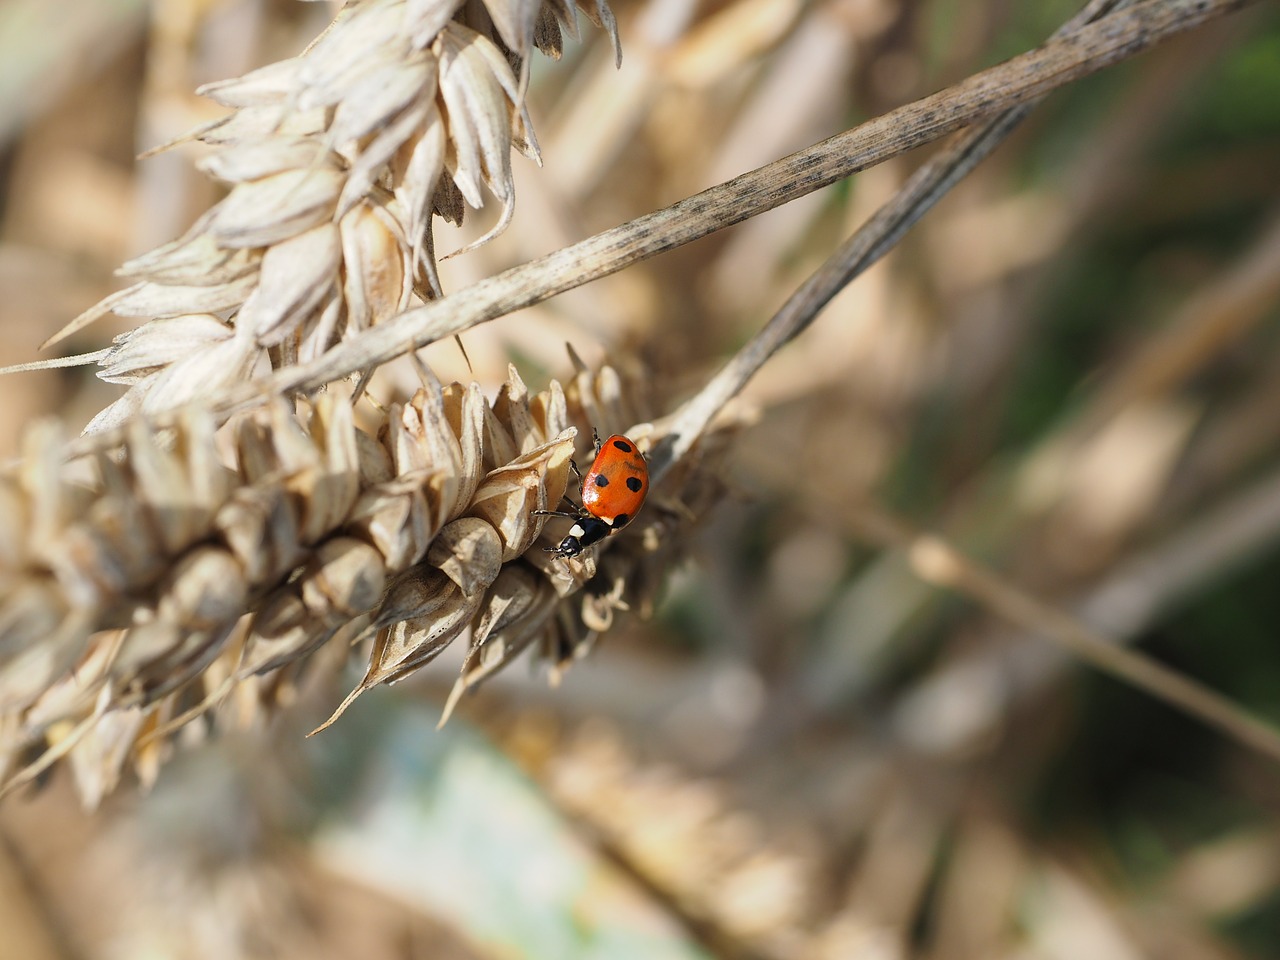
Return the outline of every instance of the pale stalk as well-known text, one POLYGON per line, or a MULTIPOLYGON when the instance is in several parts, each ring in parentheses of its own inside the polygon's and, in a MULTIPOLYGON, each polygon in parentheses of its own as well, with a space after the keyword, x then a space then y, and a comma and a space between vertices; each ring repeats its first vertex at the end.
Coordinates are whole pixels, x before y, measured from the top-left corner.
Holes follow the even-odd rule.
MULTIPOLYGON (((218 393, 213 406, 222 417, 258 404, 267 396, 314 391, 331 382, 379 366, 411 350, 457 334, 473 326, 532 305, 762 213, 997 113, 1001 114, 1215 18, 1246 7, 1256 0, 1145 0, 1055 38, 1045 44, 943 90, 686 199, 479 282, 455 294, 401 314, 336 347, 315 361, 279 370, 264 381, 237 384, 218 393)), ((750 348, 757 357, 732 376, 743 381, 790 335, 779 323, 750 348)), ((73 444, 73 456, 111 444, 116 438, 109 432, 73 444)), ((980 151, 995 145, 979 132, 972 147, 980 151)), ((913 222, 905 211, 899 233, 913 222)), ((874 243, 863 255, 877 253, 874 243)), ((1106 6, 1097 2, 1086 13, 1106 6)))

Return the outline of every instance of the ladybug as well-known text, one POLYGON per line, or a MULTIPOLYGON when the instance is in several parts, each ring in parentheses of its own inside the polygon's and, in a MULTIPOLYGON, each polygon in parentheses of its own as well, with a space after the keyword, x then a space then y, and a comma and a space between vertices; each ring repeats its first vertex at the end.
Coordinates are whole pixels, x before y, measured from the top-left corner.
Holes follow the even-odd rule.
POLYGON ((649 482, 648 467, 635 442, 623 435, 612 435, 601 444, 597 433, 592 431, 597 453, 590 469, 581 483, 581 506, 573 511, 536 511, 544 515, 565 517, 576 521, 567 536, 555 547, 545 549, 554 556, 568 559, 578 556, 587 548, 627 525, 641 508, 648 492, 649 482))

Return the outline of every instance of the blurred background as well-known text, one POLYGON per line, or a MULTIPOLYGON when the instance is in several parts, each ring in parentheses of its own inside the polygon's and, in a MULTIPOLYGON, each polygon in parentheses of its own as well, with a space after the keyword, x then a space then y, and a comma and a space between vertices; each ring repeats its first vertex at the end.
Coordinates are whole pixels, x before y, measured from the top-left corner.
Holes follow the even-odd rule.
MULTIPOLYGON (((757 420, 740 435, 729 472, 735 493, 707 517, 651 620, 627 619, 553 690, 535 670, 509 669, 466 701, 443 733, 432 729, 454 675, 447 662, 364 697, 324 736, 303 740, 355 678, 310 693, 267 728, 190 745, 143 797, 129 783, 91 814, 79 809, 65 771, 0 807, 0 958, 668 958, 1256 958, 1280 956, 1280 767, 1143 694, 1078 665, 965 598, 923 584, 884 521, 890 516, 941 534, 1004 578, 1280 723, 1280 8, 1263 3, 1052 96, 1008 142, 759 374, 742 401, 757 420)), ((443 265, 446 291, 674 201, 928 93, 1039 43, 1076 9, 1070 0, 1022 4, 991 0, 618 0, 624 63, 590 24, 560 62, 536 61, 529 105, 545 166, 516 158, 517 216, 498 241, 443 265)), ((219 196, 183 148, 137 163, 134 155, 221 113, 192 89, 296 53, 327 23, 334 6, 285 0, 5 0, 0 18, 0 365, 36 359, 39 343, 116 286, 114 267, 180 232, 219 196)), ((495 390, 513 360, 534 389, 571 372, 564 347, 651 371, 661 414, 695 391, 928 153, 912 154, 630 270, 464 335, 476 378, 495 390)), ((55 412, 75 431, 119 393, 84 368, 0 378, 0 448, 12 457, 31 418, 55 412)), ((108 319, 59 347, 69 353, 101 349, 124 325, 108 319)), ((454 344, 424 352, 443 379, 471 376, 454 344)), ((497 216, 481 210, 462 231, 440 225, 440 250, 460 248, 497 216)))

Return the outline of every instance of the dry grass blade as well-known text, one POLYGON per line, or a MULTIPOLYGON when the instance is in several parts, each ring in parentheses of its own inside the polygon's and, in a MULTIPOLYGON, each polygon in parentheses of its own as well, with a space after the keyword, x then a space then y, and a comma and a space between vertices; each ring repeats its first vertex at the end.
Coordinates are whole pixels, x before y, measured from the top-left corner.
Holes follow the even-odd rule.
MULTIPOLYGON (((1033 100, 1019 105, 962 134, 940 154, 919 168, 897 194, 863 225, 812 275, 799 287, 759 333, 687 403, 672 416, 665 441, 655 453, 654 473, 661 475, 669 462, 679 460, 710 422, 776 351, 804 330, 835 295, 889 251, 915 223, 1005 139, 1022 121, 1038 102, 1033 100)), ((1056 38, 1067 36, 1082 26, 1126 6, 1126 0, 1095 0, 1054 34, 1056 38)))
MULTIPOLYGON (((914 743, 932 749, 951 749, 982 735, 1007 707, 1030 696, 1056 674, 1063 662, 1044 647, 1026 645, 1037 638, 1047 638, 1074 655, 1188 711, 1269 756, 1274 756, 1280 733, 1245 710, 1184 677, 1169 678, 1169 670, 1143 656, 1117 649, 1117 645, 1135 638, 1163 612, 1216 576, 1261 552, 1280 534, 1280 479, 1274 473, 1259 480, 1127 560, 1089 590, 1055 606, 1043 603, 954 549, 950 575, 913 561, 913 569, 931 584, 965 593, 1019 631, 1012 648, 977 652, 941 669, 904 698, 899 710, 899 725, 914 743), (994 695, 965 722, 939 726, 936 709, 958 682, 976 684, 994 695)), ((874 509, 860 509, 849 516, 854 526, 870 541, 909 551, 926 539, 895 519, 874 509)))
MULTIPOLYGON (((477 283, 456 294, 385 320, 312 359, 293 351, 286 369, 277 370, 265 384, 221 383, 212 406, 220 417, 255 406, 264 396, 313 391, 351 374, 371 370, 413 349, 455 335, 475 325, 524 308, 768 210, 988 116, 1035 100, 1049 91, 1139 52, 1158 42, 1248 5, 1251 0, 1148 0, 1061 35, 1042 46, 947 89, 673 205, 477 283)), ((956 180, 999 141, 1021 116, 1009 111, 958 145, 953 153, 915 181, 918 196, 901 195, 899 208, 883 210, 876 233, 860 232, 844 250, 846 265, 833 262, 827 286, 860 263, 867 266, 956 180)), ((734 381, 744 381, 787 336, 794 318, 773 327, 753 357, 744 358, 715 388, 724 397, 734 381)), ((251 342, 219 335, 231 357, 215 356, 220 377, 255 360, 251 342)), ((190 370, 143 370, 147 377, 180 384, 195 382, 190 370)), ((73 456, 91 452, 99 442, 91 438, 72 445, 73 456)), ((179 396, 160 391, 151 408, 178 403, 179 396)), ((1100 0, 1085 9, 1075 23, 1109 6, 1100 0)), ((116 409, 121 417, 141 403, 138 396, 116 409)), ((198 351, 188 363, 208 364, 198 351)), ((120 438, 105 435, 100 442, 111 446, 120 438)), ((105 418, 96 425, 105 433, 109 425, 105 418)))
MULTIPOLYGON (((1246 7, 1252 0, 1148 0, 1112 14, 924 99, 889 112, 851 130, 686 199, 561 250, 489 278, 445 299, 407 312, 333 349, 319 360, 276 372, 267 384, 273 394, 313 390, 355 372, 385 363, 407 351, 454 335, 470 327, 539 302, 759 214, 996 113, 1027 102, 1215 18, 1246 7)), ((253 405, 261 397, 261 386, 239 385, 220 391, 218 409, 227 413, 253 405)))
MULTIPOLYGON (((1109 636, 1023 591, 936 536, 914 532, 898 520, 881 511, 864 506, 855 517, 863 535, 878 543, 906 551, 911 567, 926 583, 966 594, 1009 623, 1056 644, 1076 658, 1207 723, 1242 744, 1280 762, 1280 731, 1216 692, 1138 652, 1123 647, 1115 636, 1109 636)), ((1215 514, 1198 534, 1202 538, 1208 530, 1220 541, 1228 529, 1253 541, 1276 530, 1280 506, 1273 479, 1237 507, 1229 524, 1215 514)), ((1184 570, 1163 588, 1174 591, 1187 585, 1184 570)), ((1201 556, 1205 567, 1216 570, 1217 555, 1201 556)), ((1134 589, 1116 585, 1134 603, 1134 589)), ((1132 629, 1141 622, 1137 620, 1126 625, 1132 629)))
POLYGON ((1262 322, 1280 295, 1280 209, 1273 209, 1266 224, 1247 255, 1232 270, 1186 305, 1170 323, 1168 331, 1149 350, 1116 374, 1075 429, 1086 433, 1124 408, 1169 391, 1171 386, 1187 379, 1210 357, 1238 339, 1245 332, 1262 322))
MULTIPOLYGON (((961 136, 947 150, 920 168, 896 195, 844 243, 786 302, 767 324, 704 388, 669 419, 654 455, 653 474, 660 477, 668 465, 679 460, 713 419, 772 355, 807 326, 839 291, 888 251, 915 222, 1009 134, 1022 121, 1033 104, 1024 104, 961 136)), ((943 541, 921 535, 911 537, 881 514, 868 521, 881 543, 908 549, 915 572, 932 585, 949 587, 974 596, 1006 620, 1053 639, 1078 658, 1193 715, 1274 759, 1280 759, 1280 732, 1222 696, 1143 655, 1120 647, 1116 642, 1027 595, 959 553, 943 541)), ((1091 5, 1057 35, 1104 14, 1119 4, 1100 2, 1091 5)), ((1275 277, 1273 272, 1251 266, 1243 271, 1247 279, 1275 277)), ((1147 365, 1167 366, 1161 355, 1148 359, 1147 365)), ((1264 289, 1252 302, 1266 302, 1268 291, 1264 289)), ((1270 245, 1262 244, 1263 259, 1270 245)))

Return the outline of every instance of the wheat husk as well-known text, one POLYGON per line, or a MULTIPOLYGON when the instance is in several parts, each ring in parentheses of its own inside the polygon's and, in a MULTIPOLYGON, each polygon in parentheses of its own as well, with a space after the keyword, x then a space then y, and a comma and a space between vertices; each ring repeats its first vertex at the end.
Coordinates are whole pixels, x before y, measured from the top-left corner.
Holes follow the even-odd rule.
MULTIPOLYGON (((533 47, 559 54, 559 26, 577 36, 577 8, 571 3, 534 4, 523 0, 462 4, 452 0, 356 0, 343 8, 330 26, 302 55, 200 88, 200 92, 233 111, 174 142, 199 141, 215 149, 199 162, 203 172, 227 186, 229 192, 182 236, 134 259, 119 270, 132 284, 86 310, 49 341, 50 345, 110 313, 139 321, 138 327, 121 335, 100 366, 103 379, 130 384, 128 393, 93 418, 86 431, 95 434, 120 426, 137 413, 174 409, 235 381, 260 377, 273 368, 314 360, 334 345, 400 313, 418 299, 440 297, 432 218, 461 223, 466 210, 495 200, 501 209, 493 227, 464 250, 481 245, 507 227, 515 206, 511 151, 541 162, 523 97, 533 47)), ((618 41, 615 19, 602 0, 582 11, 618 41)))
MULTIPOLYGON (((546 552, 563 533, 538 512, 556 508, 569 490, 576 440, 596 424, 648 441, 640 381, 608 365, 592 371, 574 357, 579 369, 569 385, 532 393, 514 369, 491 403, 476 385, 442 384, 423 366, 415 395, 381 409, 371 426, 357 427, 352 400, 335 391, 296 405, 281 398, 216 430, 206 410, 191 405, 159 426, 137 418, 119 448, 99 452, 87 481, 83 463, 61 463, 62 433, 41 423, 32 429, 26 459, 16 473, 0 479, 0 502, 8 519, 0 576, 6 584, 0 611, 0 790, 12 789, 66 756, 72 758, 84 802, 96 803, 131 769, 151 780, 180 728, 253 724, 280 705, 329 643, 360 651, 365 675, 324 725, 334 722, 356 697, 381 684, 402 680, 464 636, 468 650, 442 722, 466 693, 531 647, 555 675, 611 627, 616 609, 650 610, 661 570, 671 563, 693 518, 709 508, 722 491, 713 468, 692 457, 627 529, 585 556, 567 562, 546 552), (253 692, 247 712, 237 687, 253 692)), ((710 434, 705 449, 714 456, 724 432, 710 434)))

